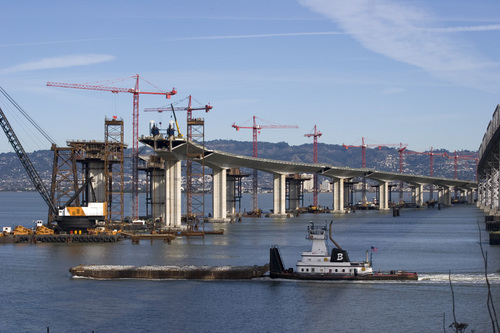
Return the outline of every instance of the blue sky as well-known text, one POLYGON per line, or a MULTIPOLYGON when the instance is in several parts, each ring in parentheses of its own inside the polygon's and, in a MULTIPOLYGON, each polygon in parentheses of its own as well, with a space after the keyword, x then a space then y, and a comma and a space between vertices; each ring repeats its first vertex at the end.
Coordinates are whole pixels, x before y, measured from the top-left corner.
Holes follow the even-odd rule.
MULTIPOLYGON (((131 144, 132 122, 132 94, 46 87, 48 81, 91 84, 139 75, 147 80, 140 83, 141 90, 153 91, 177 89, 178 94, 168 101, 160 96, 140 96, 140 134, 147 134, 149 119, 168 123, 170 114, 143 113, 144 108, 165 106, 191 95, 201 104, 209 103, 214 107, 210 113, 195 112, 195 116, 205 117, 205 140, 222 139, 252 141, 251 129, 236 131, 230 125, 250 126, 252 115, 258 116, 260 124, 298 125, 299 129, 262 129, 258 141, 285 142, 294 145, 313 142, 303 134, 312 133, 315 124, 323 134, 319 141, 330 144, 360 144, 363 136, 369 144, 407 143, 409 149, 419 151, 441 148, 450 150, 477 149, 493 112, 499 102, 500 72, 498 59, 500 25, 498 1, 364 0, 305 0, 241 1, 237 0, 149 1, 1 1, 0 84, 61 147, 73 139, 104 140, 104 118, 116 115, 124 119, 127 144, 131 144)), ((50 149, 49 143, 34 138, 26 150, 50 149)), ((0 135, 0 152, 12 151, 5 137, 0 135)), ((15 127, 23 141, 31 135, 16 126, 23 126, 21 120, 15 127)), ((133 87, 134 79, 110 84, 121 87, 133 87)), ((181 130, 185 132, 185 113, 179 115, 181 130)), ((7 106, 2 102, 1 106, 13 124, 7 106)))

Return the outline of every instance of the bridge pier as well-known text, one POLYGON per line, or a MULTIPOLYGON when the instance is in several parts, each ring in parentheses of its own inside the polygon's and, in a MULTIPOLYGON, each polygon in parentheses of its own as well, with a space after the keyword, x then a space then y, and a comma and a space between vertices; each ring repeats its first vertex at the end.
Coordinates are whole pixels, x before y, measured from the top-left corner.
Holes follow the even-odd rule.
POLYGON ((379 210, 389 210, 389 204, 388 206, 389 200, 389 194, 388 190, 389 186, 389 182, 385 181, 379 181, 379 210))
POLYGON ((442 205, 448 206, 451 205, 451 195, 453 188, 449 186, 441 186, 438 191, 438 203, 442 205))
MULTIPOLYGON (((209 220, 212 222, 230 222, 230 220, 227 216, 227 169, 221 168, 213 167, 213 176, 212 207, 213 217, 209 220)), ((234 210, 234 206, 232 209, 234 210)), ((234 190, 233 193, 234 196, 234 190)))
POLYGON ((105 183, 106 185, 105 176, 105 172, 104 159, 99 161, 86 161, 85 169, 86 173, 85 179, 88 179, 89 177, 93 177, 93 187, 97 202, 107 202, 108 200, 105 193, 105 183))
POLYGON ((298 211, 301 207, 302 187, 302 185, 304 180, 299 177, 295 176, 293 177, 287 177, 287 185, 289 201, 289 206, 288 208, 290 212, 298 211))
POLYGON ((181 160, 175 161, 165 161, 165 175, 166 187, 165 196, 166 200, 165 215, 165 227, 175 228, 179 228, 181 225, 181 201, 182 203, 181 194, 181 160))
POLYGON ((287 217, 286 210, 286 174, 274 173, 273 176, 273 212, 270 217, 287 217))
POLYGON ((333 212, 336 213, 343 213, 345 212, 344 201, 344 178, 335 178, 337 179, 333 179, 333 212))
POLYGON ((151 171, 151 184, 150 182, 151 190, 151 216, 159 219, 163 224, 166 220, 166 212, 165 207, 166 197, 166 182, 165 171, 162 169, 155 169, 151 171))
POLYGON ((424 203, 423 193, 424 195, 424 185, 422 184, 418 184, 418 182, 415 186, 414 190, 415 192, 414 196, 416 205, 422 207, 424 203))

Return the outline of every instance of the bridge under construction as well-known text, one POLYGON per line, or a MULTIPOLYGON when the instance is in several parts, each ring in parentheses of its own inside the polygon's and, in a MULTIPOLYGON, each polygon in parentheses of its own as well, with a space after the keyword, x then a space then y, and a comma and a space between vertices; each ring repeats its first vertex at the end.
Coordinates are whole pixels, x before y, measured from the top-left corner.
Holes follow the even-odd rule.
POLYGON ((301 181, 294 181, 296 174, 317 174, 330 178, 333 185, 333 213, 344 213, 346 206, 346 184, 354 177, 365 177, 379 182, 379 210, 389 210, 389 184, 393 181, 403 181, 414 186, 416 205, 423 205, 424 185, 434 185, 438 187, 438 203, 445 205, 451 204, 451 192, 456 189, 460 190, 467 202, 472 204, 477 183, 468 181, 378 171, 368 168, 349 168, 313 163, 300 163, 244 156, 220 151, 207 149, 201 145, 183 138, 171 136, 156 135, 140 138, 141 142, 153 148, 156 153, 163 161, 163 172, 159 174, 152 180, 157 193, 153 201, 153 216, 158 216, 166 228, 179 227, 181 223, 181 162, 187 159, 187 155, 195 156, 195 161, 212 169, 213 190, 212 195, 213 221, 229 221, 235 213, 235 196, 234 186, 235 178, 230 171, 239 168, 248 168, 271 173, 273 177, 273 212, 271 216, 282 217, 289 216, 286 207, 287 197, 290 206, 288 211, 298 209, 301 181))

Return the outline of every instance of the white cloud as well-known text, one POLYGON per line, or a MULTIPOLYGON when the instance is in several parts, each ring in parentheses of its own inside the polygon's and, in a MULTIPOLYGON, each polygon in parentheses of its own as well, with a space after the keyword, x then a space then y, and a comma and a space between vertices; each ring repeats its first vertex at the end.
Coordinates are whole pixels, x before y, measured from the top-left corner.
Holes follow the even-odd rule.
POLYGON ((496 24, 492 25, 486 25, 474 26, 456 27, 434 28, 428 29, 431 31, 452 32, 469 32, 490 31, 496 31, 500 30, 500 25, 496 24))
POLYGON ((111 55, 99 54, 82 54, 80 55, 69 55, 57 57, 48 58, 44 58, 37 61, 24 63, 8 68, 1 70, 0 73, 5 74, 10 73, 41 70, 45 69, 64 68, 89 65, 95 64, 108 61, 111 61, 115 59, 115 57, 111 55))
POLYGON ((211 36, 188 37, 182 38, 177 38, 174 40, 200 40, 221 39, 233 39, 254 38, 258 38, 281 37, 288 37, 303 36, 326 35, 337 35, 346 34, 343 32, 300 32, 298 33, 286 33, 264 34, 241 35, 211 36))
POLYGON ((449 33, 451 32, 497 30, 500 26, 495 25, 476 27, 443 28, 428 26, 432 22, 438 21, 432 12, 406 2, 398 2, 391 0, 379 0, 375 1, 367 0, 299 0, 301 4, 331 19, 367 49, 398 61, 422 68, 437 77, 457 84, 491 89, 494 83, 496 89, 500 88, 500 77, 491 73, 491 68, 495 68, 499 65, 482 56, 466 42, 449 33))

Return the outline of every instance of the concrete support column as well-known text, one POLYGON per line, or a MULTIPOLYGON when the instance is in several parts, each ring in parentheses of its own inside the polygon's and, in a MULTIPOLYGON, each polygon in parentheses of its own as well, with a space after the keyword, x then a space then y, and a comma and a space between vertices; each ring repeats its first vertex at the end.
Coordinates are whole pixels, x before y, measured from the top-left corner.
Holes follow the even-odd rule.
POLYGON ((235 178, 231 176, 228 176, 226 182, 227 189, 226 196, 226 209, 228 215, 233 216, 236 214, 235 199, 236 194, 235 191, 235 178))
POLYGON ((474 204, 474 190, 470 189, 468 189, 466 193, 467 193, 467 203, 470 204, 474 204))
POLYGON ((302 180, 293 178, 288 180, 288 184, 289 192, 288 194, 289 198, 289 210, 291 211, 295 211, 300 209, 300 200, 301 188, 302 180))
POLYGON ((450 187, 446 186, 442 189, 444 190, 443 197, 443 204, 446 205, 451 205, 451 198, 453 190, 453 187, 450 187))
POLYGON ((154 219, 159 218, 164 223, 166 218, 165 199, 166 191, 165 172, 160 169, 156 169, 152 171, 151 176, 151 215, 154 219))
POLYGON ((213 195, 212 202, 213 220, 223 222, 227 219, 227 190, 226 186, 227 174, 227 170, 223 168, 213 168, 213 195))
POLYGON ((286 175, 280 174, 275 173, 273 176, 274 180, 273 193, 273 214, 271 215, 278 216, 286 216, 286 175))
POLYGON ((104 161, 97 161, 93 162, 88 162, 88 176, 93 178, 92 182, 97 201, 98 202, 107 202, 105 187, 106 182, 105 178, 104 169, 104 161))
POLYGON ((339 213, 344 213, 344 181, 343 177, 338 179, 334 179, 333 184, 333 211, 339 213))
POLYGON ((384 181, 380 181, 379 184, 379 210, 388 210, 389 208, 388 203, 389 199, 388 192, 388 182, 384 181))
POLYGON ((424 189, 423 184, 416 184, 415 189, 415 203, 418 205, 422 207, 424 203, 423 195, 424 191, 424 189))
POLYGON ((165 164, 166 193, 165 198, 166 205, 165 206, 165 226, 168 227, 177 228, 181 226, 181 201, 182 203, 181 194, 181 161, 166 161, 165 164))

